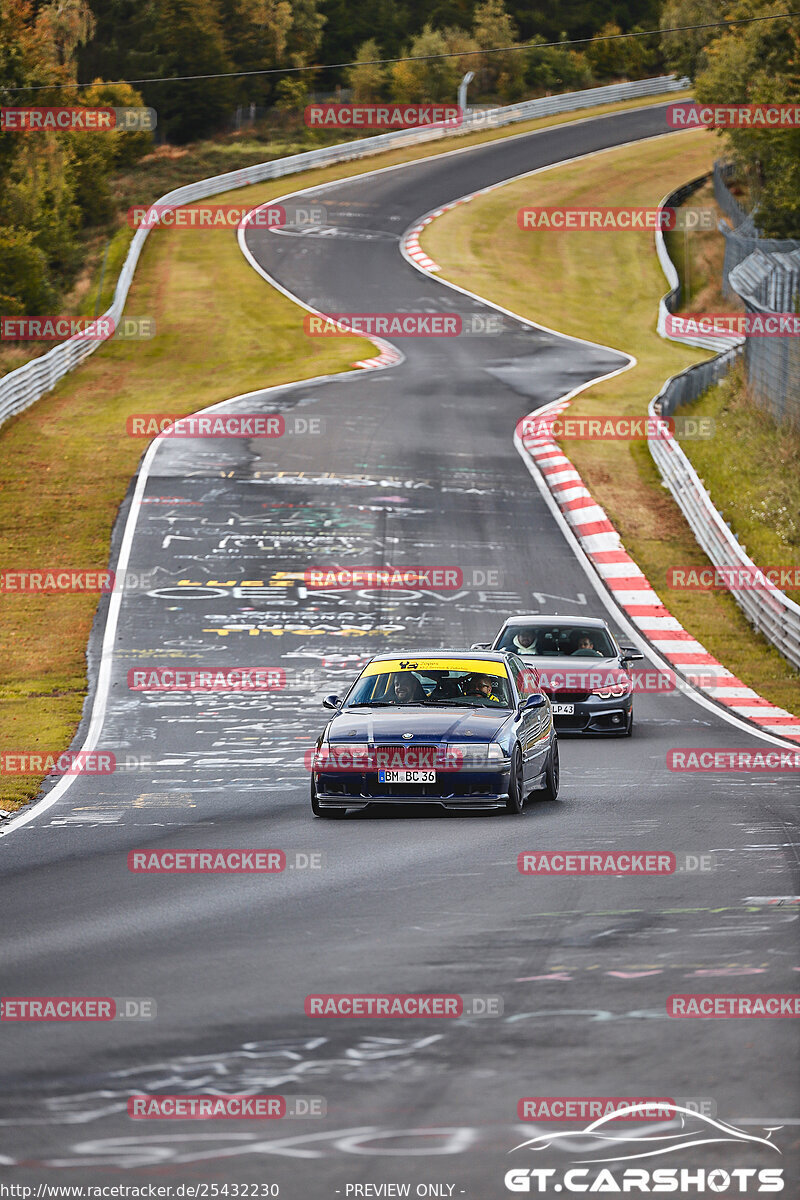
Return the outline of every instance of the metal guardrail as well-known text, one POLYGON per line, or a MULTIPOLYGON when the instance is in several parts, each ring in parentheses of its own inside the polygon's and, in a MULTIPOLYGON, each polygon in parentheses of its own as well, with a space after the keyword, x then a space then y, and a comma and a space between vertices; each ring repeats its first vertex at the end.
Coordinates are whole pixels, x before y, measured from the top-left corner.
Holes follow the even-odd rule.
MULTIPOLYGON (((650 452, 664 480, 687 520, 698 543, 715 566, 739 568, 755 573, 758 567, 741 546, 716 508, 694 469, 674 438, 654 438, 649 441, 650 452)), ((800 607, 767 580, 763 586, 729 590, 750 621, 783 655, 794 666, 800 670, 800 607)), ((653 415, 657 413, 672 385, 671 379, 651 403, 649 411, 653 415)))
MULTIPOLYGON (((698 543, 714 566, 740 568, 753 573, 759 569, 740 544, 719 512, 678 442, 672 437, 648 437, 650 453, 663 479, 686 519, 698 543)), ((800 606, 766 580, 763 587, 729 590, 750 621, 783 655, 793 666, 800 668, 800 606)), ((669 416, 682 404, 689 403, 722 379, 741 352, 741 346, 734 346, 706 362, 697 364, 670 378, 648 407, 650 416, 669 416)), ((666 251, 662 235, 656 233, 659 257, 669 282, 677 281, 677 273, 666 251), (665 258, 671 269, 667 270, 665 258)), ((687 187, 692 190, 699 184, 696 180, 666 197, 663 205, 677 206, 679 193, 685 198, 687 187)))
MULTIPOLYGON (((682 288, 677 270, 667 250, 665 238, 659 223, 656 235, 656 250, 660 264, 670 286, 670 290, 659 302, 657 325, 657 333, 666 340, 670 336, 666 330, 667 315, 678 311, 682 297, 682 288)), ((710 175, 706 174, 692 180, 670 193, 660 202, 659 209, 682 206, 690 196, 707 182, 710 175)), ((694 336, 680 338, 681 343, 714 351, 727 350, 740 345, 744 340, 740 337, 732 336, 728 338, 694 336)), ((688 402, 686 398, 680 402, 688 402)))
MULTIPOLYGON (((457 129, 447 125, 435 128, 394 131, 278 159, 198 181, 173 190, 153 202, 154 206, 184 205, 227 191, 287 175, 373 155, 386 150, 533 119, 629 99, 643 98, 665 92, 686 90, 690 80, 670 75, 526 101, 513 105, 469 114, 457 129)), ((90 340, 76 336, 0 378, 0 425, 11 416, 23 411, 55 386, 57 382, 97 349, 103 340, 90 340)), ((131 282, 149 229, 144 225, 136 231, 118 280, 111 306, 103 316, 113 320, 115 329, 121 319, 131 282)))
POLYGON ((707 362, 692 365, 674 376, 666 383, 656 398, 658 404, 657 413, 665 417, 672 416, 677 408, 693 402, 712 386, 716 386, 726 376, 741 353, 741 346, 727 349, 707 362))

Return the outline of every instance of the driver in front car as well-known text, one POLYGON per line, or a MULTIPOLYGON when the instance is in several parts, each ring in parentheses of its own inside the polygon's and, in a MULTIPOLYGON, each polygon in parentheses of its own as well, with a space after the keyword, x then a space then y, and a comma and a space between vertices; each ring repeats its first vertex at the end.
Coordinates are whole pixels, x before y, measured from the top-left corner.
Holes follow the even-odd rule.
POLYGON ((492 691, 493 683, 490 676, 482 674, 473 674, 466 685, 464 692, 465 696, 478 696, 496 703, 500 702, 499 697, 492 691))
POLYGON ((603 655, 596 649, 592 638, 587 635, 582 635, 579 640, 577 648, 571 652, 573 655, 585 657, 589 656, 594 657, 603 657, 603 655))

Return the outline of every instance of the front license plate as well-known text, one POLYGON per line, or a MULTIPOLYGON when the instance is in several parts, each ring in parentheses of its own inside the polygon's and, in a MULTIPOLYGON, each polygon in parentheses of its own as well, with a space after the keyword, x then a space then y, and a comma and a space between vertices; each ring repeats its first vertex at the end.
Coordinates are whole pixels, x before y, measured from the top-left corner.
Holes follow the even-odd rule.
POLYGON ((379 769, 379 783, 393 784, 412 783, 436 783, 436 770, 399 769, 395 770, 379 769))
POLYGON ((574 704, 568 703, 554 703, 552 705, 553 715, 574 715, 574 704))

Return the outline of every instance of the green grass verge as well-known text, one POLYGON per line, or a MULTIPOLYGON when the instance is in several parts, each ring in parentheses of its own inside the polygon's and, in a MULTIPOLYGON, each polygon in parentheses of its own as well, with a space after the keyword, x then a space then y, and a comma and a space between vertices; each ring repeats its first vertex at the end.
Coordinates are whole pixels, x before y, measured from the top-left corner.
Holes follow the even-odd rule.
MULTIPOLYGON (((158 335, 150 341, 109 343, 53 391, 1 429, 0 520, 3 568, 95 567, 107 564, 112 522, 147 443, 125 436, 125 421, 128 414, 153 411, 186 414, 240 392, 342 369, 375 351, 365 339, 309 339, 303 334, 301 310, 265 283, 242 258, 233 232, 158 231, 147 240, 125 315, 154 317, 158 335)), ((2 597, 0 624, 7 653, 0 699, 0 748, 11 751, 57 751, 69 744, 78 722, 86 689, 85 647, 98 599, 96 595, 6 596, 2 597)), ((38 777, 7 776, 2 779, 2 807, 12 809, 37 794, 38 777)))
POLYGON ((667 250, 676 268, 683 289, 680 309, 685 312, 741 312, 744 306, 736 298, 730 299, 723 295, 722 282, 725 242, 717 227, 717 223, 724 215, 716 204, 712 183, 708 182, 687 199, 687 207, 709 209, 714 215, 714 228, 710 230, 665 233, 665 241, 667 250))
POLYGON ((107 311, 112 302, 118 279, 128 253, 135 231, 127 225, 116 230, 104 244, 99 263, 94 272, 91 285, 77 307, 78 315, 87 316, 99 315, 107 311))
MULTIPOLYGON (((158 230, 146 240, 124 315, 155 318, 157 335, 151 342, 113 342, 100 347, 90 359, 32 407, 0 428, 0 558, 5 569, 106 566, 114 519, 145 445, 124 435, 126 416, 142 412, 191 413, 237 393, 348 368, 352 362, 375 353, 364 339, 308 339, 302 331, 303 311, 265 283, 242 258, 233 233, 158 230)), ((3 596, 0 605, 0 638, 6 650, 6 669, 0 688, 0 751, 58 752, 71 743, 86 693, 85 650, 98 599, 92 596, 3 596)), ((295 188, 308 188, 398 163, 427 158, 454 148, 512 136, 529 130, 663 101, 671 95, 650 98, 438 141, 257 185, 215 197, 215 202, 261 203, 295 188)), ((152 200, 178 184, 210 174, 270 157, 263 143, 246 144, 244 160, 228 153, 224 163, 213 157, 178 153, 174 169, 159 162, 146 195, 125 193, 126 202, 152 200)), ((14 811, 36 796, 42 776, 0 776, 0 806, 14 811)), ((100 310, 115 287, 130 231, 122 228, 111 243, 100 310)))
MULTIPOLYGON (((716 144, 711 134, 701 131, 655 139, 603 153, 517 181, 449 212, 428 226, 421 241, 446 278, 528 318, 573 335, 610 345, 636 356, 636 367, 585 392, 570 407, 573 415, 641 415, 666 378, 709 355, 659 338, 655 330, 658 301, 666 288, 650 233, 536 232, 519 230, 515 215, 520 206, 656 205, 667 191, 711 168, 716 144)), ((571 441, 563 447, 619 531, 626 546, 674 614, 717 658, 766 698, 792 711, 797 705, 799 676, 766 640, 754 633, 730 594, 673 591, 667 587, 666 572, 671 565, 707 565, 706 558, 660 478, 645 443, 571 441)), ((736 470, 745 456, 736 435, 729 442, 722 427, 718 444, 704 443, 702 448, 736 470)))

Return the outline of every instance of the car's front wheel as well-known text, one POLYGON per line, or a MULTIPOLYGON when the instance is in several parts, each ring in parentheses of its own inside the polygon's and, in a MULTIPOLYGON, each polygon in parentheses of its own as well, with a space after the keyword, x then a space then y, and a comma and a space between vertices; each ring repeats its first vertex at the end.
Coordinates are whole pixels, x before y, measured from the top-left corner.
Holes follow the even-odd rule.
POLYGON ((545 786, 538 794, 541 799, 548 801, 555 801, 558 796, 560 780, 560 768, 558 744, 556 740, 552 748, 545 774, 545 786))
POLYGON ((509 782, 509 791, 505 811, 510 814, 519 814, 523 811, 524 795, 522 756, 519 746, 516 746, 513 753, 509 782))

